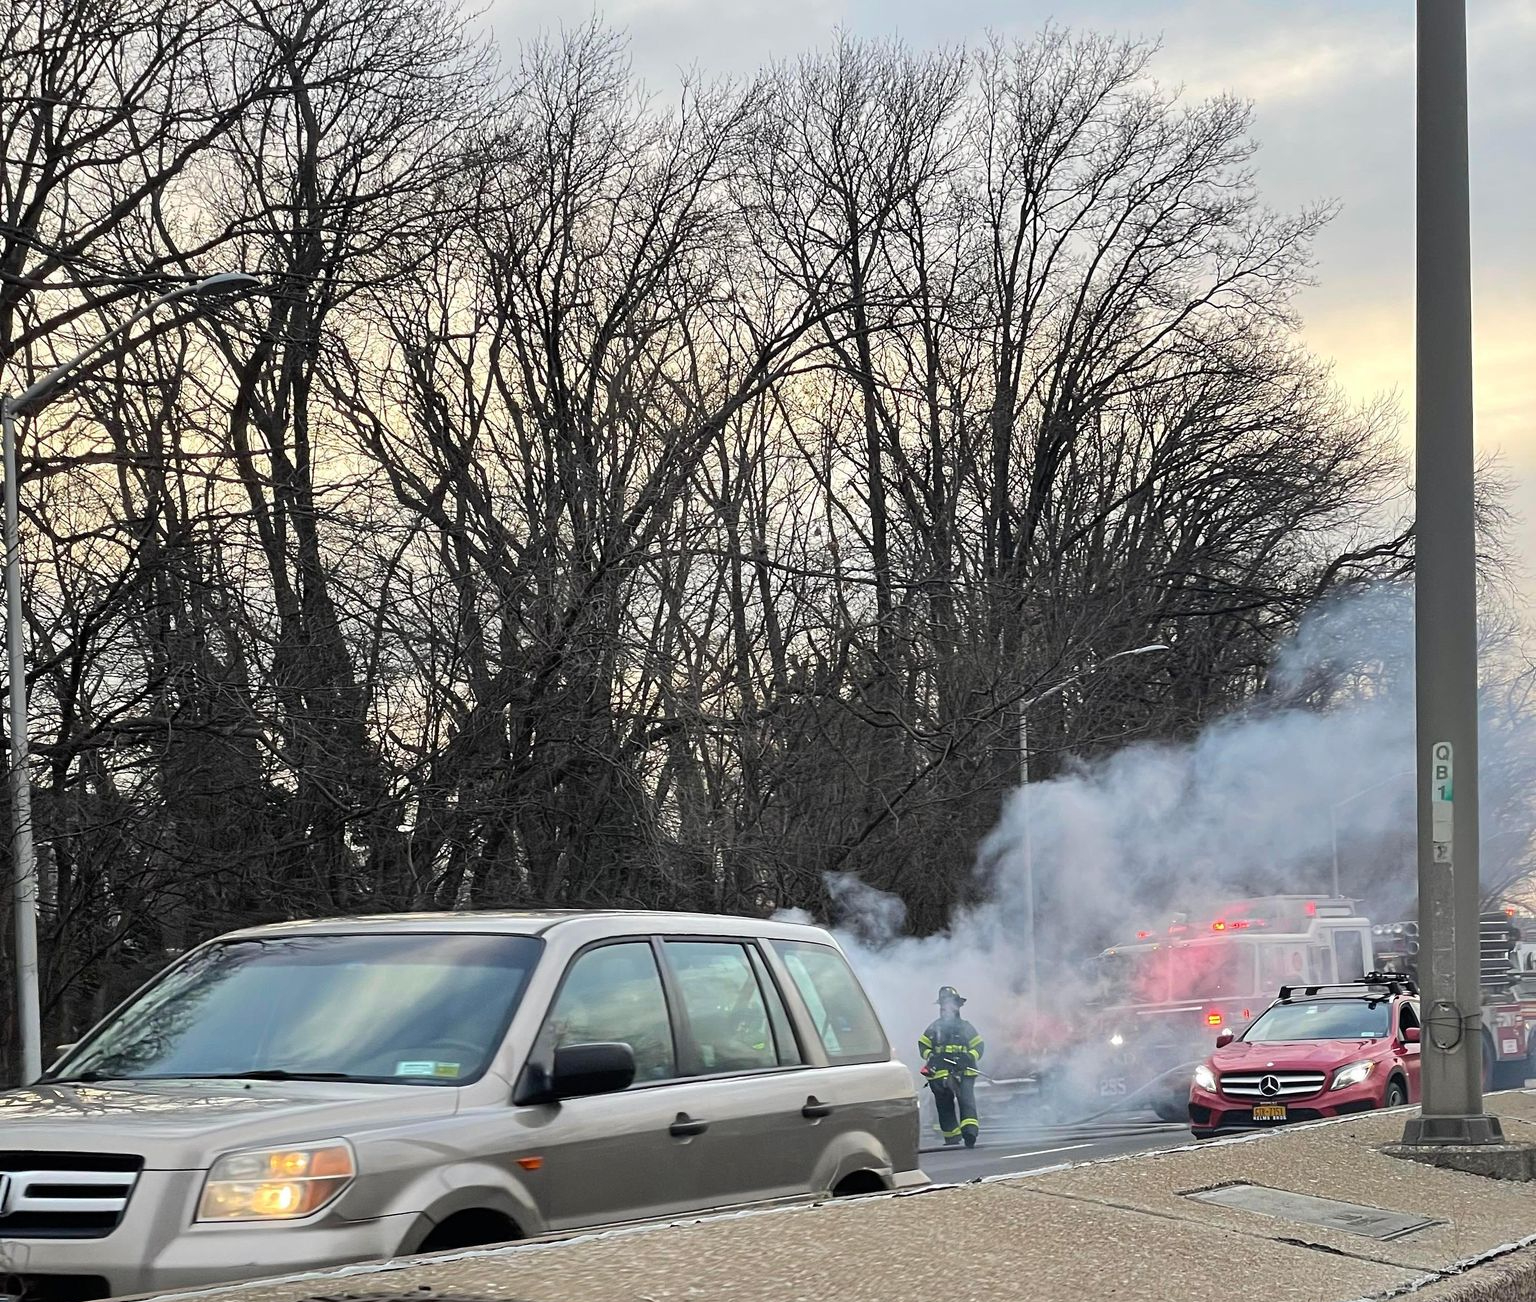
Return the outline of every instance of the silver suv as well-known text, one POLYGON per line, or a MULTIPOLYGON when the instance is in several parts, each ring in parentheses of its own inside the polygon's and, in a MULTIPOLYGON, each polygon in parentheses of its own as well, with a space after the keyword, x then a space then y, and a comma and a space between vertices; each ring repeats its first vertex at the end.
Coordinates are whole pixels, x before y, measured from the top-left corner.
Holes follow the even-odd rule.
POLYGON ((875 1013, 832 937, 817 928, 713 916, 655 913, 493 913, 383 917, 281 924, 232 933, 186 954, 74 1046, 32 1087, 0 1094, 0 1284, 64 1302, 205 1284, 754 1202, 918 1186, 918 1107, 909 1070, 894 1060, 875 1013))

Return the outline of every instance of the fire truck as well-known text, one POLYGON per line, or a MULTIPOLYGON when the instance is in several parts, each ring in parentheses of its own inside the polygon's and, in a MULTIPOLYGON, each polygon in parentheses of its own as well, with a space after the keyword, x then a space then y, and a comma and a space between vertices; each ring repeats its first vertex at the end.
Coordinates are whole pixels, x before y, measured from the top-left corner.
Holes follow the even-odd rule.
POLYGON ((1096 993, 1089 1025, 1095 1044, 1079 1046, 1106 1107, 1138 1094, 1165 1121, 1187 1121, 1189 1074, 1223 1029, 1240 1030, 1266 1008, 1282 985, 1328 984, 1356 980, 1375 968, 1372 923, 1356 913, 1355 900, 1339 897, 1280 895, 1234 901, 1211 914, 1178 914, 1162 926, 1137 931, 1132 939, 1102 951, 1096 961, 1096 993))
MULTIPOLYGON (((1479 976, 1483 1049, 1483 1084, 1485 1089, 1517 1088, 1536 1073, 1536 944, 1536 918, 1521 916, 1515 908, 1485 913, 1480 918, 1480 953, 1479 976)), ((1382 970, 1403 972, 1418 980, 1420 955, 1419 926, 1414 920, 1373 927, 1373 938, 1382 970)), ((1423 1010, 1427 1037, 1432 1033, 1430 1008, 1423 1010)))

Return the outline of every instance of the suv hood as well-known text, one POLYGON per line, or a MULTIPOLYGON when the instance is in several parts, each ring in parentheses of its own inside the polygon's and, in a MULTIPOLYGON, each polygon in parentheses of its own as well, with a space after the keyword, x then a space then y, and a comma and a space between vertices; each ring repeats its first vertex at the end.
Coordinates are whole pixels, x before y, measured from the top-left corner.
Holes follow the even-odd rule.
POLYGON ((266 1082, 170 1080, 141 1083, 41 1084, 0 1094, 0 1132, 8 1149, 39 1151, 87 1151, 139 1155, 149 1170, 204 1169, 223 1151, 323 1139, 453 1114, 458 1108, 458 1088, 336 1082, 266 1082))
POLYGON ((1325 1069, 1376 1056, 1381 1040, 1352 1040, 1267 1041, 1252 1044, 1237 1041, 1215 1052, 1211 1059, 1211 1066, 1219 1072, 1259 1070, 1272 1066, 1277 1069, 1325 1069))

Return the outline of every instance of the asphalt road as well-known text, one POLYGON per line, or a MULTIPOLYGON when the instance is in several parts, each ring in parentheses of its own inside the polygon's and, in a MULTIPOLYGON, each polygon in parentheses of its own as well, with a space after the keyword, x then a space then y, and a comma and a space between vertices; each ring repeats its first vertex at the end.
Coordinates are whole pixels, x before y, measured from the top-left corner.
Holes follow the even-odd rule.
POLYGON ((1186 1126, 1161 1123, 1150 1113, 1105 1118, 1078 1126, 1031 1126, 1014 1123, 987 1128, 985 1116, 979 1144, 973 1149, 940 1147, 938 1139, 925 1140, 921 1167, 935 1183, 959 1183, 991 1176, 1022 1174, 1062 1164, 1093 1161, 1151 1149, 1173 1147, 1194 1141, 1186 1126))

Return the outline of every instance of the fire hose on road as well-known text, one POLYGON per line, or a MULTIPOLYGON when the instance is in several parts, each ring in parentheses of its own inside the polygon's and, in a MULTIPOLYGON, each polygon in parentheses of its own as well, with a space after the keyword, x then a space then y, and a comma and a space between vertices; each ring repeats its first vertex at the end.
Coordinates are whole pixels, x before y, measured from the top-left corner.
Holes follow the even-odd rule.
MULTIPOLYGON (((1164 1072, 1129 1094, 1116 1098, 1113 1103, 1077 1117, 1058 1119, 1030 1128, 1053 1132, 1084 1127, 1113 1114, 1136 1110, 1138 1104, 1166 1090, 1186 1091, 1196 1065, 1195 1060, 1164 1072)), ((979 1071, 980 1078, 996 1086, 1022 1085, 1032 1082, 1039 1088, 1038 1078, 1024 1077, 1002 1081, 979 1071)), ((984 1134, 992 1119, 988 1110, 984 1108, 982 1118, 984 1134)))
POLYGON ((1138 1089, 1117 1099, 1115 1103, 1066 1124, 1082 1125, 1115 1112, 1127 1110, 1136 1100, 1155 1095, 1158 1091, 1176 1083, 1181 1078, 1186 1090, 1198 1063, 1192 1061, 1166 1071, 1138 1089))

